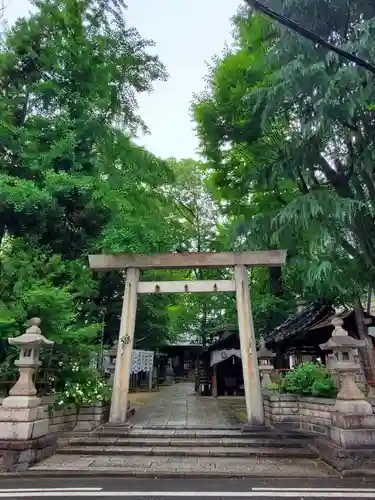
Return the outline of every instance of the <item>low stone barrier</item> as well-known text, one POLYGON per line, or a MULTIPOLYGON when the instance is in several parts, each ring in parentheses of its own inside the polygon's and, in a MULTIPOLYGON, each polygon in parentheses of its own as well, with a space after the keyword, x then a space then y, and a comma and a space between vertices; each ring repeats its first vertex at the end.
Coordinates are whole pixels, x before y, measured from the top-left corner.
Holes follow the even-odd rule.
POLYGON ((84 406, 80 407, 77 414, 77 410, 72 406, 61 408, 53 408, 53 397, 47 397, 42 400, 44 410, 49 419, 49 433, 59 433, 67 431, 90 431, 104 422, 108 420, 109 412, 109 404, 100 404, 93 406, 84 406))
POLYGON ((108 419, 109 409, 109 405, 102 405, 80 408, 78 415, 75 408, 50 409, 54 398, 43 398, 42 402, 42 406, 38 408, 41 418, 49 419, 48 434, 36 439, 20 440, 14 439, 0 440, 0 472, 10 472, 27 470, 31 465, 40 461, 52 455, 56 449, 56 435, 69 431, 78 431, 85 432, 90 431, 100 425, 108 419))
MULTIPOLYGON (((335 399, 303 396, 288 394, 274 394, 264 394, 263 398, 266 423, 270 425, 279 425, 285 427, 295 428, 323 435, 327 435, 329 426, 331 425, 331 413, 336 401, 335 399)), ((371 405, 375 406, 375 401, 373 400, 371 405)))
MULTIPOLYGON (((98 405, 94 406, 84 406, 79 409, 78 419, 76 410, 73 406, 61 408, 53 408, 54 397, 52 396, 41 397, 42 406, 45 416, 49 421, 49 434, 63 433, 62 432, 75 430, 80 431, 90 431, 108 420, 109 414, 109 404, 98 405)), ((0 408, 2 404, 3 398, 0 398, 0 408)))

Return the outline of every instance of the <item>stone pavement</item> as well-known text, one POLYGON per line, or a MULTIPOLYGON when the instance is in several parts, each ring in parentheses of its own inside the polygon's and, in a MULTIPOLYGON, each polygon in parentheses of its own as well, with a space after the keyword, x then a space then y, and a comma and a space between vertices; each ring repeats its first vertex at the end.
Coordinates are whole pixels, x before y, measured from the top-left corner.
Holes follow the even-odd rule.
POLYGON ((137 410, 136 414, 130 418, 130 423, 137 427, 145 427, 156 426, 165 427, 169 426, 182 427, 186 426, 219 427, 229 427, 239 426, 240 422, 227 404, 222 402, 218 399, 196 396, 194 392, 194 388, 192 383, 181 382, 163 388, 143 406, 137 410))
POLYGON ((149 456, 115 456, 105 455, 101 456, 85 455, 56 455, 31 468, 31 472, 42 473, 51 473, 90 474, 94 475, 104 473, 123 475, 167 476, 171 475, 188 476, 208 476, 213 475, 223 477, 232 476, 241 477, 285 477, 306 478, 338 476, 338 474, 319 460, 305 459, 289 459, 279 458, 275 459, 254 457, 240 458, 195 457, 159 456, 155 457, 149 456))

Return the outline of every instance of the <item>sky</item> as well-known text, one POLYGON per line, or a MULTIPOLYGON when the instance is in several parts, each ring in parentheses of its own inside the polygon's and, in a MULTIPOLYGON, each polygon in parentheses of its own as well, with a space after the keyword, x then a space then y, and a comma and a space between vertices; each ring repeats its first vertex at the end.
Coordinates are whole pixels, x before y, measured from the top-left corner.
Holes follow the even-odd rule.
MULTIPOLYGON (((190 114, 190 104, 194 94, 202 91, 205 85, 204 78, 207 73, 207 63, 211 61, 213 56, 221 53, 226 43, 231 44, 231 18, 236 12, 241 2, 240 0, 127 0, 128 8, 126 15, 128 24, 137 28, 142 37, 155 40, 156 46, 151 50, 156 52, 165 65, 170 76, 167 82, 156 82, 153 93, 140 95, 139 100, 140 114, 152 133, 137 139, 138 143, 145 146, 155 154, 164 158, 169 157, 183 158, 198 157, 198 144, 190 114)), ((18 16, 27 15, 30 9, 29 0, 6 0, 6 19, 12 23, 18 16)))

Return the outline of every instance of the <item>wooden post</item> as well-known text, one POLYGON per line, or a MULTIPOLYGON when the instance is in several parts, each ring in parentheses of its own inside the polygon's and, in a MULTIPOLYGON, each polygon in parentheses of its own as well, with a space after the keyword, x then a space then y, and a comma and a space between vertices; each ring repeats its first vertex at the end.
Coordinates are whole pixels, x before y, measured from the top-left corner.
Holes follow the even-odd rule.
POLYGON ((131 363, 137 301, 137 289, 140 271, 136 268, 128 268, 126 275, 126 279, 121 318, 115 371, 112 397, 109 421, 112 424, 125 424, 126 421, 131 363))
POLYGON ((212 396, 215 398, 219 397, 218 396, 217 377, 217 364, 213 365, 212 385, 212 396))
POLYGON ((254 425, 264 425, 264 411, 257 357, 257 353, 251 306, 248 273, 246 266, 242 265, 235 265, 235 271, 236 293, 237 309, 239 329, 245 395, 248 423, 254 425))

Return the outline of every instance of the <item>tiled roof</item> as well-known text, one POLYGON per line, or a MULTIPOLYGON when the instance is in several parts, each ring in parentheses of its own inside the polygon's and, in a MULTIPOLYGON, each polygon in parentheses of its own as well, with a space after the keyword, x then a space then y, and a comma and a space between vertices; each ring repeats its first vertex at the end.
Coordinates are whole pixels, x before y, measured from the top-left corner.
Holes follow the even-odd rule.
POLYGON ((305 310, 290 317, 283 323, 270 332, 265 337, 266 346, 269 347, 273 344, 277 344, 297 336, 305 330, 309 329, 317 323, 322 321, 334 314, 334 310, 330 304, 322 301, 316 301, 308 306, 305 310))

